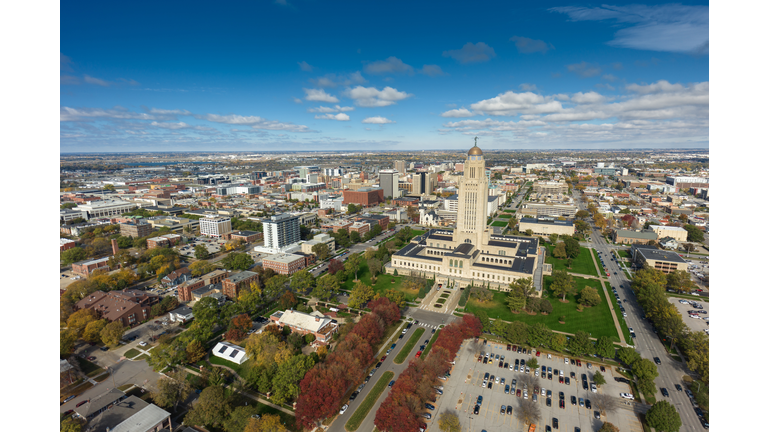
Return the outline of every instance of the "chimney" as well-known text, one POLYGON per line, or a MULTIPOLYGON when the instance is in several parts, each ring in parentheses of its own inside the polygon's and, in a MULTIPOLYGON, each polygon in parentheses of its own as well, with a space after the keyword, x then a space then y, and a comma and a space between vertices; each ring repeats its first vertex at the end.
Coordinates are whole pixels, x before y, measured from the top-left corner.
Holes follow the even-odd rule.
POLYGON ((113 255, 116 255, 119 249, 116 239, 112 239, 111 242, 113 255))
POLYGON ((319 322, 320 321, 319 317, 315 317, 315 322, 319 322))

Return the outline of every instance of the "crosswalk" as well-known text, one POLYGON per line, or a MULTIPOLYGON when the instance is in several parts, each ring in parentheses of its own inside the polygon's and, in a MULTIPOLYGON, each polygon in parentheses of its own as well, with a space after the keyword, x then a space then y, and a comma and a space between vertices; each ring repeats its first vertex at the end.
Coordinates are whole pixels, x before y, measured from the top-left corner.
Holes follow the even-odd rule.
POLYGON ((439 326, 440 325, 436 325, 421 323, 421 322, 417 325, 429 328, 437 329, 439 326))

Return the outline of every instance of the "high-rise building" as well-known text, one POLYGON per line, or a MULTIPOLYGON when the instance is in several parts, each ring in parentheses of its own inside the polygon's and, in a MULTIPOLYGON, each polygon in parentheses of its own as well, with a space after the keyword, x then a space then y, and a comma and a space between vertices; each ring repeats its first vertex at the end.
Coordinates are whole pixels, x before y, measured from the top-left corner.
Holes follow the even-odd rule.
POLYGON ((380 185, 384 191, 385 198, 399 198, 399 173, 394 170, 381 170, 379 174, 380 176, 380 185))
POLYGON ((231 220, 229 217, 225 217, 213 215, 209 215, 199 220, 200 231, 201 235, 205 235, 211 237, 215 237, 219 238, 232 231, 231 224, 231 220))
POLYGON ((395 161, 395 170, 402 174, 406 173, 406 165, 405 161, 399 160, 397 161, 395 161))
POLYGON ((457 216, 457 236, 455 240, 463 243, 468 238, 472 244, 478 245, 482 244, 482 235, 486 227, 486 212, 488 192, 488 181, 485 175, 485 163, 481 150, 475 146, 469 152, 463 176, 459 180, 458 204, 459 208, 457 216))
POLYGON ((280 214, 282 215, 272 216, 270 220, 263 221, 264 241, 264 248, 280 249, 292 244, 300 241, 299 217, 288 214, 280 214))
POLYGON ((412 193, 419 195, 426 194, 432 194, 437 184, 437 177, 436 173, 431 173, 423 171, 418 172, 414 173, 413 180, 413 188, 412 193))

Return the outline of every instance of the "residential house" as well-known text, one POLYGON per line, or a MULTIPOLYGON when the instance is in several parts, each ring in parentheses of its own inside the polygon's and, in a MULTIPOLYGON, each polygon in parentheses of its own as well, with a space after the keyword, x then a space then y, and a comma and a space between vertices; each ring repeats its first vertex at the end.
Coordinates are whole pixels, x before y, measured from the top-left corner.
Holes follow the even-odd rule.
POLYGON ((270 316, 270 320, 278 325, 281 329, 287 326, 294 332, 304 335, 311 333, 315 336, 318 343, 326 344, 330 342, 332 336, 338 329, 338 325, 329 318, 323 317, 323 318, 290 309, 286 311, 276 311, 270 316))
POLYGON ((183 267, 172 272, 165 276, 161 280, 161 284, 166 287, 173 287, 192 279, 191 273, 188 267, 183 267))

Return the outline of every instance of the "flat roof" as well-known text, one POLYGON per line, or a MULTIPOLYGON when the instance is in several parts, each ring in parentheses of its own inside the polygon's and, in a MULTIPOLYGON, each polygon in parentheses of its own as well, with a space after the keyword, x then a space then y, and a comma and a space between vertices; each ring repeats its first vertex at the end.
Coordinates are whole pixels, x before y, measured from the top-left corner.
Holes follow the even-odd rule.
POLYGON ((671 251, 663 250, 659 249, 654 246, 640 245, 633 245, 633 249, 635 249, 639 253, 647 260, 666 261, 678 263, 686 263, 684 259, 680 257, 677 253, 671 251))
POLYGON ((527 223, 545 225, 569 226, 573 226, 573 221, 561 220, 548 221, 546 220, 539 220, 531 218, 522 218, 519 223, 527 223))

